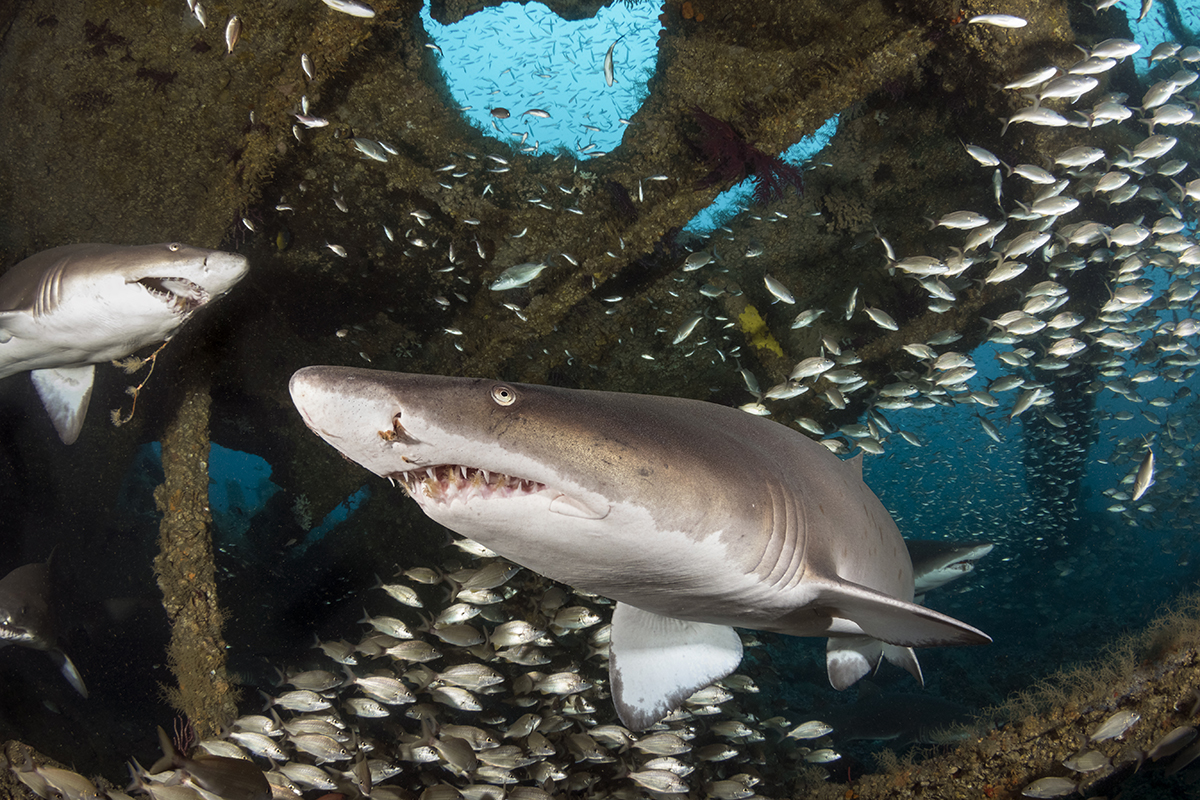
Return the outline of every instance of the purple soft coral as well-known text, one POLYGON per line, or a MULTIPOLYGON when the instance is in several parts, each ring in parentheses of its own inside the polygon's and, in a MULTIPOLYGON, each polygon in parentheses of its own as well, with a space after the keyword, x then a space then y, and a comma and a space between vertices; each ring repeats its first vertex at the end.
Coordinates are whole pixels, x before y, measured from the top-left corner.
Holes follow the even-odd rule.
POLYGON ((762 204, 784 195, 786 188, 791 185, 803 193, 803 178, 801 170, 777 157, 766 154, 744 139, 728 122, 716 118, 694 106, 693 112, 702 134, 700 141, 693 146, 712 171, 699 182, 700 188, 707 188, 728 181, 739 181, 751 175, 755 182, 754 200, 762 204))

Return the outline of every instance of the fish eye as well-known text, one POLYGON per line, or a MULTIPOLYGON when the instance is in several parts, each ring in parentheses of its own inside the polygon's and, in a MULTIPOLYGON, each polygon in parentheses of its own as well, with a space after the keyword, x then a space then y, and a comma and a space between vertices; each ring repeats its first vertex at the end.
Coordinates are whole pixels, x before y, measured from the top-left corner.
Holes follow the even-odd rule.
POLYGON ((181 244, 175 242, 172 243, 168 244, 168 250, 172 252, 176 252, 180 250, 181 244))
POLYGON ((512 405, 516 399, 516 392, 510 387, 503 385, 496 385, 491 391, 491 395, 493 399, 498 405, 505 406, 512 405))

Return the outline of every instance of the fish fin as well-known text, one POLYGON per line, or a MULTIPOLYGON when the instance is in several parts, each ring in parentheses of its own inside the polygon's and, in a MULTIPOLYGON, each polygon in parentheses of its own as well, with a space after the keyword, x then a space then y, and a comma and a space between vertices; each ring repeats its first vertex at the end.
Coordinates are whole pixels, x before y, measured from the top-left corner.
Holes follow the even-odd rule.
POLYGON ((162 727, 158 725, 157 733, 163 756, 150 767, 148 774, 154 775, 163 772, 175 766, 178 759, 173 743, 162 727))
POLYGON ((858 454, 851 458, 842 462, 850 467, 852 475, 860 480, 863 480, 863 453, 859 452, 858 454))
POLYGON ((913 647, 986 644, 991 642, 991 638, 981 631, 956 619, 916 604, 900 600, 864 586, 847 581, 830 581, 819 587, 815 605, 824 608, 830 616, 843 618, 853 622, 866 634, 888 644, 913 647))
POLYGON ((609 672, 613 698, 620 720, 632 730, 643 730, 661 719, 696 691, 733 672, 741 662, 742 641, 731 627, 664 617, 618 601, 613 614, 609 672))
POLYGON ((841 636, 828 638, 826 654, 828 677, 831 685, 839 691, 846 689, 876 669, 881 658, 883 645, 879 640, 866 636, 841 636))
POLYGON ((73 444, 78 437, 85 418, 93 387, 94 364, 83 366, 33 370, 31 376, 34 386, 57 432, 64 444, 73 444))
POLYGON ((59 664, 60 670, 63 676, 79 693, 83 698, 87 699, 89 695, 81 675, 69 657, 62 651, 58 649, 53 649, 48 651, 52 658, 59 664))
POLYGON ((924 684, 922 671, 914 650, 910 647, 906 647, 884 644, 882 648, 883 656, 891 663, 904 669, 912 675, 923 688, 924 684))

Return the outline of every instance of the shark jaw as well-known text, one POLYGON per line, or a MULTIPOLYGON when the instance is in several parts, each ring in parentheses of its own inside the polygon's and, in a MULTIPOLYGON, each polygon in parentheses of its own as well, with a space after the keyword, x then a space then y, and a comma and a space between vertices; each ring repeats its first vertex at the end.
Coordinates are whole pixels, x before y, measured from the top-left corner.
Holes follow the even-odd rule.
POLYGON ((390 473, 386 476, 394 485, 398 483, 426 514, 436 519, 454 511, 454 504, 473 504, 477 509, 481 503, 514 502, 524 499, 533 499, 548 504, 548 511, 555 514, 600 520, 604 516, 585 503, 535 480, 520 478, 475 467, 442 464, 421 469, 390 473))
POLYGON ((172 313, 181 316, 187 317, 209 303, 211 296, 203 287, 187 279, 178 277, 151 277, 147 276, 132 282, 143 287, 153 297, 164 302, 172 313))

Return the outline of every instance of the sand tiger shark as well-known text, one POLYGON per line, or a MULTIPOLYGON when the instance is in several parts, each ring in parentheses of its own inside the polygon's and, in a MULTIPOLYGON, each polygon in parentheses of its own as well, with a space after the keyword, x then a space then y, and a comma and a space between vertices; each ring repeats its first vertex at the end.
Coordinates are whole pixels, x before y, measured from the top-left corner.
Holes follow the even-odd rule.
POLYGON ((76 244, 53 248, 24 259, 0 276, 0 379, 27 370, 61 440, 69 445, 78 438, 91 397, 95 364, 123 358, 146 346, 168 340, 198 310, 224 294, 246 274, 249 264, 244 256, 173 243, 136 246, 122 246, 106 244, 76 244))
POLYGON ((399 483, 431 519, 546 577, 614 599, 609 678, 619 718, 632 729, 646 729, 695 691, 733 672, 743 653, 734 626, 802 636, 827 636, 828 679, 839 689, 852 685, 885 658, 922 677, 912 647, 989 643, 986 633, 915 603, 910 555, 891 516, 863 481, 860 460, 844 462, 799 432, 732 408, 693 400, 314 365, 297 371, 290 380, 291 397, 307 426, 341 453, 375 474, 399 483))
POLYGON ((59 666, 63 676, 86 699, 88 693, 82 678, 72 661, 58 645, 56 620, 50 597, 50 566, 48 562, 28 564, 17 568, 0 580, 0 648, 13 644, 47 652, 59 666))

